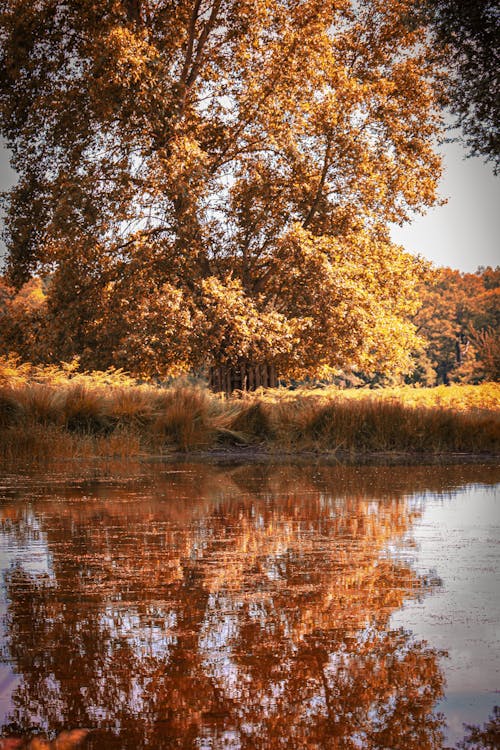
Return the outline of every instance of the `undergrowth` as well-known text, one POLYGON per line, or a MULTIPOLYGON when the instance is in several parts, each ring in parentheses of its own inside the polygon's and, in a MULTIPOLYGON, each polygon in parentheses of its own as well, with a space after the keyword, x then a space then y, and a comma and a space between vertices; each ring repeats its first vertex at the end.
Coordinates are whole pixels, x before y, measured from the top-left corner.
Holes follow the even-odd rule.
POLYGON ((202 384, 180 380, 167 385, 140 383, 120 371, 79 373, 74 363, 53 367, 37 367, 0 358, 0 458, 28 458, 44 460, 53 457, 123 456, 160 455, 178 451, 225 449, 241 446, 262 446, 271 450, 296 452, 305 451, 327 452, 498 453, 500 433, 500 384, 490 383, 477 386, 457 385, 434 388, 402 388, 340 390, 335 388, 261 389, 252 393, 236 393, 230 398, 212 393, 202 384))

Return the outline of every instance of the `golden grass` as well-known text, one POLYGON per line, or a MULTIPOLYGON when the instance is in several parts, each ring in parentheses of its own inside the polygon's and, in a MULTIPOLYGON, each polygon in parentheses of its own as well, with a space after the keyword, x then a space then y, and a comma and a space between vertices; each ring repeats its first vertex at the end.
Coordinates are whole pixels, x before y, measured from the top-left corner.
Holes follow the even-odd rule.
POLYGON ((77 374, 71 365, 55 368, 33 368, 10 361, 0 360, 0 458, 44 460, 53 457, 127 456, 160 455, 172 452, 246 445, 263 446, 272 450, 363 453, 380 452, 435 453, 500 453, 500 384, 491 383, 475 386, 457 385, 434 388, 402 388, 341 390, 333 388, 261 389, 253 393, 238 393, 229 398, 209 392, 203 385, 180 381, 164 386, 138 383, 119 372, 77 374))
POLYGON ((500 437, 500 384, 490 383, 477 386, 454 386, 434 388, 417 388, 407 387, 380 389, 361 389, 341 390, 333 388, 300 388, 296 390, 275 389, 243 395, 246 405, 258 405, 265 415, 274 442, 291 449, 326 451, 439 453, 444 452, 498 452, 500 437))

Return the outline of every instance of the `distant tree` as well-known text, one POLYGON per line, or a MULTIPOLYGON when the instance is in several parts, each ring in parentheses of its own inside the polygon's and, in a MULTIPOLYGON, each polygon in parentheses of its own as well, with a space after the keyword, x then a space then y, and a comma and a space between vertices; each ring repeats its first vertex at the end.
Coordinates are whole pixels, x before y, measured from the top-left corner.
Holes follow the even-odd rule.
POLYGON ((21 178, 7 200, 8 275, 20 287, 33 273, 52 274, 47 293, 47 330, 54 358, 81 356, 84 367, 124 366, 134 372, 156 374, 202 365, 273 362, 281 374, 302 376, 354 365, 365 370, 405 370, 416 339, 408 317, 415 309, 422 263, 391 244, 386 226, 434 203, 441 164, 432 147, 440 126, 433 59, 423 23, 409 23, 412 0, 334 0, 144 0, 140 2, 81 0, 5 0, 0 17, 0 129, 14 153, 13 164, 21 178))
POLYGON ((17 356, 26 361, 40 362, 50 357, 46 347, 47 340, 46 331, 46 295, 43 282, 38 278, 31 279, 22 286, 20 290, 16 290, 6 282, 4 278, 0 277, 0 354, 17 356))
POLYGON ((500 381, 500 341, 499 328, 487 327, 478 331, 471 327, 467 342, 467 349, 462 361, 453 374, 453 379, 463 382, 476 383, 487 381, 500 381))
POLYGON ((500 745, 500 706, 495 706, 492 714, 482 728, 476 725, 465 725, 466 730, 466 734, 463 740, 459 742, 457 746, 458 750, 496 750, 500 745))
POLYGON ((500 379, 500 352, 499 348, 500 316, 500 269, 488 268, 479 268, 476 273, 464 273, 448 268, 438 268, 421 289, 422 305, 414 319, 420 333, 427 342, 417 357, 417 367, 412 378, 427 384, 446 383, 455 380, 474 382, 500 379))
POLYGON ((495 173, 499 172, 500 164, 500 10, 497 0, 420 0, 419 4, 424 6, 438 42, 442 47, 450 73, 447 88, 449 105, 463 131, 471 155, 482 156, 493 162, 495 173))

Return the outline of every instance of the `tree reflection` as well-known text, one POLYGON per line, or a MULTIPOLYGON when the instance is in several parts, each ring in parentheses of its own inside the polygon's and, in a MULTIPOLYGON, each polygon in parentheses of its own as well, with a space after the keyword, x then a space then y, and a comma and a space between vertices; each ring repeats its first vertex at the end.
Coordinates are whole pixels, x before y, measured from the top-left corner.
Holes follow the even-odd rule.
MULTIPOLYGON (((424 582, 403 561, 396 563, 385 550, 409 530, 420 509, 406 497, 407 484, 393 467, 381 480, 381 498, 356 489, 352 474, 347 493, 328 471, 298 469, 285 477, 281 468, 259 479, 257 470, 227 470, 214 478, 206 466, 196 489, 190 477, 172 475, 141 499, 136 490, 116 488, 102 496, 70 491, 63 502, 46 499, 34 504, 34 517, 50 553, 51 568, 42 576, 17 565, 8 572, 8 657, 22 677, 8 720, 23 730, 36 726, 53 733, 68 727, 92 727, 89 748, 306 748, 311 749, 402 748, 423 750, 442 747, 442 718, 433 711, 443 687, 437 651, 413 640, 409 632, 388 630, 389 616, 409 597, 421 595, 424 582)), ((20 540, 26 534, 27 518, 21 504, 6 506, 4 531, 20 540)))

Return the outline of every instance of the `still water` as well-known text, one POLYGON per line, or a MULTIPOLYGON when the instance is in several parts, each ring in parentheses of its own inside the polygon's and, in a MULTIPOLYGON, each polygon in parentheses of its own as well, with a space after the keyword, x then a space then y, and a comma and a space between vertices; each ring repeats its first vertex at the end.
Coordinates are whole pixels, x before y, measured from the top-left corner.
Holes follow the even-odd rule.
POLYGON ((498 698, 500 604, 496 589, 500 540, 499 469, 493 466, 466 466, 216 465, 183 463, 75 468, 43 474, 9 471, 0 482, 0 729, 4 736, 42 733, 50 738, 65 728, 90 728, 85 747, 106 750, 184 748, 237 750, 393 748, 397 750, 428 750, 452 746, 464 735, 463 722, 485 724, 498 698))

